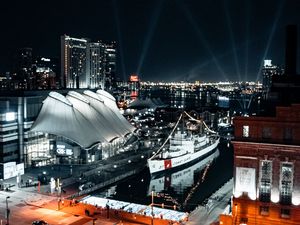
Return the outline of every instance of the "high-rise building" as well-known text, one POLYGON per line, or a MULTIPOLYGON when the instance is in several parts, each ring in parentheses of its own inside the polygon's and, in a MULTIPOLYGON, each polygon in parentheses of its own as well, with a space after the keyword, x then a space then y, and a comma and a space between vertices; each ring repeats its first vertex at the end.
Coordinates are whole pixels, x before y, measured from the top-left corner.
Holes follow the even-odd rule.
POLYGON ((264 65, 262 69, 263 85, 263 92, 266 93, 269 91, 272 84, 272 77, 275 75, 281 75, 285 72, 281 68, 277 66, 272 64, 272 60, 268 59, 269 60, 264 60, 264 65))
POLYGON ((70 37, 64 34, 61 38, 61 78, 62 86, 66 88, 100 88, 108 90, 115 87, 116 75, 116 45, 114 41, 108 44, 101 42, 90 42, 89 39, 83 38, 79 39, 70 37))
POLYGON ((129 86, 130 94, 131 99, 135 99, 139 96, 140 84, 140 80, 138 76, 139 75, 133 74, 131 76, 130 74, 129 83, 128 81, 129 86))
POLYGON ((112 42, 108 44, 105 44, 106 50, 106 82, 105 89, 110 89, 115 88, 116 84, 116 53, 117 55, 116 47, 116 43, 114 42, 112 42))
POLYGON ((264 111, 268 112, 272 111, 274 115, 276 105, 287 106, 294 103, 300 103, 300 76, 297 72, 296 64, 297 60, 297 48, 296 50, 297 44, 297 26, 293 25, 289 25, 286 29, 286 62, 284 75, 274 75, 272 78, 272 85, 269 92, 267 94, 267 101, 264 105, 266 106, 264 111))
POLYGON ((286 49, 285 60, 286 68, 285 66, 286 74, 289 75, 296 75, 297 67, 297 25, 288 25, 286 28, 286 49))
POLYGON ((64 34, 61 38, 61 82, 63 87, 68 88, 88 88, 88 80, 89 70, 87 57, 88 51, 88 39, 80 38, 73 38, 64 34))
POLYGON ((14 56, 14 61, 11 75, 12 81, 11 80, 12 89, 19 89, 23 90, 28 89, 33 89, 33 82, 34 80, 32 76, 33 75, 32 70, 32 63, 33 57, 32 52, 32 48, 22 48, 17 50, 14 56))
POLYGON ((55 89, 59 86, 58 83, 59 83, 57 69, 58 71, 57 59, 55 58, 47 58, 39 56, 40 57, 36 57, 32 66, 33 68, 33 75, 35 80, 34 85, 35 83, 35 88, 33 89, 55 89))
POLYGON ((106 58, 105 49, 106 49, 105 45, 101 42, 98 42, 94 43, 89 43, 89 51, 88 55, 89 59, 89 66, 90 70, 89 81, 89 88, 99 88, 103 89, 105 88, 106 68, 106 58))

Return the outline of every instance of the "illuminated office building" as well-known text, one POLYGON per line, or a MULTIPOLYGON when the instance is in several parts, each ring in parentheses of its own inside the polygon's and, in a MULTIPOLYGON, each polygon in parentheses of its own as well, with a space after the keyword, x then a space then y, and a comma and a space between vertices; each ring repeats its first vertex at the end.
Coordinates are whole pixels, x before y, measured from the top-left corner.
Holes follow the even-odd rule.
POLYGON ((89 75, 87 58, 88 48, 88 40, 83 38, 73 38, 64 34, 61 38, 61 82, 63 87, 68 88, 88 88, 88 73, 89 75))
POLYGON ((90 40, 85 38, 73 38, 66 35, 61 36, 61 82, 65 88, 99 88, 107 90, 111 89, 115 86, 116 74, 116 46, 115 42, 109 43, 109 44, 101 42, 90 42, 90 40))
POLYGON ((112 43, 105 44, 105 48, 106 66, 106 79, 105 90, 108 90, 116 87, 116 53, 117 55, 116 47, 116 43, 114 42, 110 42, 112 43))
POLYGON ((10 88, 16 90, 29 90, 34 89, 34 87, 33 82, 34 82, 32 70, 32 63, 33 57, 32 52, 32 48, 22 48, 17 50, 14 56, 14 61, 11 75, 10 88))
POLYGON ((106 60, 105 53, 106 49, 105 46, 106 45, 101 42, 96 42, 98 43, 89 43, 89 55, 88 53, 89 61, 90 72, 89 81, 89 88, 99 88, 104 89, 105 85, 106 71, 106 60))
POLYGON ((33 67, 34 84, 35 88, 33 89, 55 89, 59 87, 59 83, 57 69, 57 60, 58 59, 54 58, 36 57, 33 67))
POLYGON ((270 90, 272 83, 272 77, 275 75, 283 75, 284 70, 277 66, 272 64, 272 60, 267 59, 269 60, 264 60, 264 65, 262 69, 263 87, 263 92, 266 94, 270 90))

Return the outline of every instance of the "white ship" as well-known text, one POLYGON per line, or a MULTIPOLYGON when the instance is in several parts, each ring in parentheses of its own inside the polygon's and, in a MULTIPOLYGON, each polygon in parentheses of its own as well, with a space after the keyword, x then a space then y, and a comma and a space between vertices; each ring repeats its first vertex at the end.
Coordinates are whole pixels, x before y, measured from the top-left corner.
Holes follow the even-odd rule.
POLYGON ((193 128, 189 130, 184 130, 177 127, 183 115, 182 113, 180 117, 172 131, 162 146, 152 157, 148 159, 148 164, 151 175, 152 174, 176 168, 200 159, 208 154, 212 151, 218 146, 220 138, 218 134, 208 128, 203 121, 197 120, 193 118, 185 112, 183 113, 188 116, 190 120, 195 122, 204 124, 205 126, 204 132, 201 134, 196 134, 195 125, 191 126, 193 128), (164 147, 169 140, 169 146, 166 150, 164 147))
POLYGON ((218 157, 220 153, 219 152, 218 147, 213 153, 189 167, 179 171, 175 172, 168 173, 158 174, 158 177, 155 177, 151 178, 151 179, 148 191, 148 195, 150 196, 152 191, 154 191, 157 193, 161 192, 168 189, 168 188, 173 187, 175 191, 179 193, 182 189, 182 184, 187 187, 191 187, 194 183, 194 174, 196 171, 200 171, 202 170, 209 164, 218 157))

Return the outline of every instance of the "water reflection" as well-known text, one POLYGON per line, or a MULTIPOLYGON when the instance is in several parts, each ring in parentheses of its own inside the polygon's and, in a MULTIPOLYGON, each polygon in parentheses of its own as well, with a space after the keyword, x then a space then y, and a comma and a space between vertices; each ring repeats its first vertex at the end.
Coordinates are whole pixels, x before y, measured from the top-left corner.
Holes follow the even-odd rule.
POLYGON ((151 178, 148 190, 148 196, 150 196, 153 190, 156 195, 156 202, 154 203, 160 204, 164 203, 164 207, 172 207, 180 210, 184 210, 189 201, 192 197, 195 192, 199 187, 205 180, 209 168, 217 157, 220 155, 219 149, 216 149, 212 154, 192 165, 186 168, 182 169, 178 171, 160 174, 151 178))
POLYGON ((162 191, 167 190, 172 187, 177 194, 182 194, 184 190, 185 187, 189 187, 193 185, 194 183, 194 176, 197 172, 201 171, 206 168, 205 167, 210 165, 214 159, 218 157, 220 153, 218 149, 216 149, 214 153, 210 155, 198 162, 189 167, 176 172, 158 174, 158 176, 152 177, 151 181, 150 182, 148 194, 151 195, 151 191, 153 191, 157 193, 162 191))
POLYGON ((192 202, 196 201, 198 205, 207 195, 207 191, 211 193, 210 187, 206 187, 211 184, 210 177, 210 173, 214 173, 216 163, 215 163, 220 154, 218 147, 214 152, 203 159, 189 166, 176 171, 172 171, 156 175, 151 177, 148 167, 139 174, 116 184, 105 190, 98 191, 92 195, 103 197, 134 203, 149 205, 151 202, 151 191, 155 191, 154 202, 157 205, 182 211, 191 210, 197 205, 192 205, 192 202), (199 197, 199 190, 205 195, 199 197))

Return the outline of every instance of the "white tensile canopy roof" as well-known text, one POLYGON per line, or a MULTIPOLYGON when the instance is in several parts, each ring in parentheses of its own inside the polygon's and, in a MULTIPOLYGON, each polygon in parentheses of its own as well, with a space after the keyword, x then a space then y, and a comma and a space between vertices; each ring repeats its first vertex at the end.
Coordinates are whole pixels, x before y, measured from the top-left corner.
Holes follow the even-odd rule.
POLYGON ((118 107, 117 106, 115 98, 109 93, 103 90, 98 90, 97 92, 98 96, 100 96, 104 101, 105 105, 109 107, 112 110, 116 117, 120 118, 119 119, 129 132, 133 132, 137 129, 131 125, 124 117, 119 111, 118 107))
POLYGON ((110 105, 114 101, 115 107, 112 111, 111 106, 106 105, 104 100, 97 94, 90 91, 85 91, 83 95, 74 91, 69 91, 66 97, 56 92, 50 92, 48 97, 44 100, 43 105, 39 114, 30 131, 49 133, 64 137, 76 143, 85 149, 93 146, 98 143, 109 142, 117 138, 123 137, 135 130, 119 111, 115 103, 114 97, 105 91, 101 91, 107 96, 109 96, 104 98, 110 99, 110 105))

